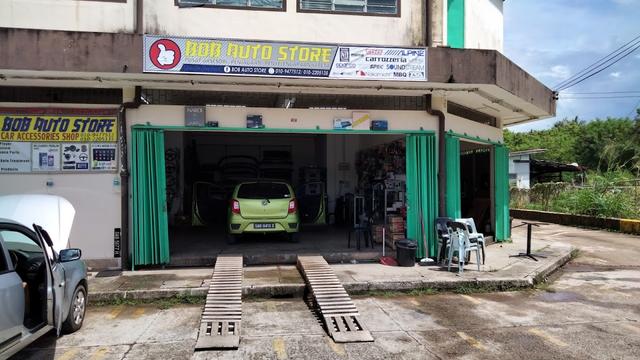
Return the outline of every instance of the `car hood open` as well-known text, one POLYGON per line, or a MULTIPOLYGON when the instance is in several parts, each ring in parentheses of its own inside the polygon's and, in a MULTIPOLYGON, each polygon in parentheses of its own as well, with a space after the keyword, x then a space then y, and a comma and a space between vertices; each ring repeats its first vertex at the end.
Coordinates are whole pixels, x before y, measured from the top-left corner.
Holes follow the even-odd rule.
POLYGON ((57 252, 68 247, 69 243, 69 238, 75 214, 75 210, 73 206, 69 201, 62 197, 53 195, 29 194, 22 195, 10 195, 0 196, 0 218, 10 219, 31 229, 33 224, 41 225, 49 234, 53 243, 53 247, 57 252))

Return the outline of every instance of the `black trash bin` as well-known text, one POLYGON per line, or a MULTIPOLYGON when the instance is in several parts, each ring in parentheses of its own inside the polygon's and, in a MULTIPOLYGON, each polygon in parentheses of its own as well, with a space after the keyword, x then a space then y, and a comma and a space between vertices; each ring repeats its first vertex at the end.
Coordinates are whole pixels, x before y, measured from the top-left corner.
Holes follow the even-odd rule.
POLYGON ((410 267, 414 267, 415 263, 417 248, 417 242, 409 239, 403 239, 396 242, 397 260, 399 266, 410 267))

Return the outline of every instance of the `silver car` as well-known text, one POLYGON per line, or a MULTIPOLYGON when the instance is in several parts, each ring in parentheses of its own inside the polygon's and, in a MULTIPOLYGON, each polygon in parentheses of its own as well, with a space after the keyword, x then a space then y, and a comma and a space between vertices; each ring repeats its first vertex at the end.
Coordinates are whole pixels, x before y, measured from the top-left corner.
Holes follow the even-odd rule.
POLYGON ((69 235, 75 211, 70 203, 62 197, 47 195, 11 195, 0 197, 0 360, 9 357, 52 329, 56 329, 58 335, 63 331, 72 333, 81 327, 84 319, 87 300, 87 267, 81 259, 81 249, 67 248, 69 235))

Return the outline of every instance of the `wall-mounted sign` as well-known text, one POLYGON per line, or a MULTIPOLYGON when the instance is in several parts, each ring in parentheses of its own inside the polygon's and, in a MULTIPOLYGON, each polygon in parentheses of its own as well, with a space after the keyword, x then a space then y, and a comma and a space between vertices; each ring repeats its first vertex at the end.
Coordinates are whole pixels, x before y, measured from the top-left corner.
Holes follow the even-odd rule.
POLYGON ((0 173, 25 172, 31 171, 31 142, 0 142, 0 173))
POLYGON ((185 126, 203 127, 205 124, 206 109, 205 106, 185 106, 185 126))
POLYGON ((89 143, 66 143, 62 145, 62 171, 88 171, 89 167, 90 159, 89 143))
POLYGON ((17 108, 1 107, 0 112, 0 173, 57 172, 88 172, 92 170, 116 170, 116 144, 118 140, 118 124, 114 109, 50 108, 17 108), (107 143, 109 160, 92 166, 90 149, 100 143, 99 149, 107 143))
POLYGON ((47 172, 60 170, 60 143, 32 143, 32 171, 47 171, 47 172))
POLYGON ((179 73, 249 76, 373 80, 412 81, 426 81, 426 48, 362 47, 320 44, 285 43, 216 39, 173 37, 144 35, 144 72, 179 73))
POLYGON ((115 170, 117 169, 117 158, 116 160, 117 145, 114 143, 104 143, 100 144, 91 144, 91 169, 94 170, 104 171, 115 170))
POLYGON ((117 121, 116 116, 82 116, 36 115, 2 114, 0 117, 0 140, 7 141, 52 142, 117 142, 117 121))

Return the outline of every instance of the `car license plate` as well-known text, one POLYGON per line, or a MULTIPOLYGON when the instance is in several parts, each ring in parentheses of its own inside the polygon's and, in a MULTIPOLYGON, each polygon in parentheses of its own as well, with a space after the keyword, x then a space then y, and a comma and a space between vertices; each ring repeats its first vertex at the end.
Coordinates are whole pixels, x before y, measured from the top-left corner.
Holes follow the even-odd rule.
POLYGON ((275 224, 273 223, 254 223, 254 229, 273 229, 275 228, 275 224))

